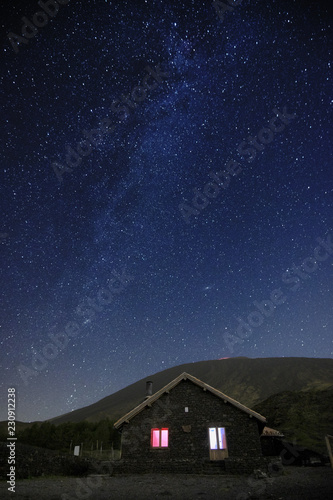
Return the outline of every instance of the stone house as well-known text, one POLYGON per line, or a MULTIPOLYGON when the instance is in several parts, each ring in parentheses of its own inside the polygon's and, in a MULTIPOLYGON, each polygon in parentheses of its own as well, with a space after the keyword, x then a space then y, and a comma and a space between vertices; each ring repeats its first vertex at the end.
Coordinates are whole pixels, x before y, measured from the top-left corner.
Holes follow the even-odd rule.
POLYGON ((268 459, 263 457, 260 440, 266 421, 264 417, 191 375, 184 372, 156 393, 152 395, 152 382, 147 382, 148 395, 142 403, 118 420, 114 425, 121 433, 121 458, 113 472, 126 473, 164 472, 177 473, 219 473, 225 471, 229 473, 250 473, 255 469, 267 470, 268 459))

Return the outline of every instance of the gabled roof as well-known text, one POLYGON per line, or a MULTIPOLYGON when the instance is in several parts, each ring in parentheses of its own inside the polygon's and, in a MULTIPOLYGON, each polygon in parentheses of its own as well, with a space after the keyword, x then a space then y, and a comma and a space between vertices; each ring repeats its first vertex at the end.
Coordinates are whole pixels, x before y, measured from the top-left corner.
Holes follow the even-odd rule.
POLYGON ((118 420, 114 425, 117 428, 121 427, 123 423, 128 423, 135 416, 142 411, 148 406, 150 406, 165 393, 171 390, 183 380, 189 380, 204 390, 208 391, 226 402, 231 404, 246 413, 250 416, 255 418, 264 423, 266 423, 266 418, 254 411, 250 409, 216 389, 212 387, 193 376, 185 372, 182 373, 182 374, 151 396, 146 398, 146 400, 118 420))

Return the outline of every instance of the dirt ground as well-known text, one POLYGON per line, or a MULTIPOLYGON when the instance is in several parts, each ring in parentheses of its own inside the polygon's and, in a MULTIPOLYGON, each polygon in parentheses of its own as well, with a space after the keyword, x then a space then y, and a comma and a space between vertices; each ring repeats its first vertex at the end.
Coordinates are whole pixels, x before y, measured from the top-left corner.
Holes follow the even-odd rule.
POLYGON ((137 500, 164 499, 186 500, 199 499, 226 499, 230 500, 261 499, 288 500, 331 500, 333 496, 333 471, 329 466, 321 467, 298 468, 294 467, 285 468, 283 475, 262 479, 257 479, 253 477, 185 475, 154 474, 119 476, 93 476, 85 478, 77 478, 61 477, 30 479, 17 481, 15 493, 8 492, 6 482, 0 481, 0 498, 5 499, 9 498, 17 500, 137 500))

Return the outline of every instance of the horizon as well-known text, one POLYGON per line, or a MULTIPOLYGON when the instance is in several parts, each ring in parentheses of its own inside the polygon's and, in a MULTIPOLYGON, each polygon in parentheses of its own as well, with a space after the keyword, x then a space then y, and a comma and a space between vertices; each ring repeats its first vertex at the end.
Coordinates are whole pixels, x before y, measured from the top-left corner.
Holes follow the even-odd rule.
MULTIPOLYGON (((44 420, 21 421, 17 420, 17 422, 31 424, 29 423, 47 422, 63 416, 68 415, 75 411, 84 409, 85 408, 98 403, 104 399, 109 397, 139 382, 142 382, 143 391, 144 393, 144 387, 145 381, 152 378, 162 372, 156 372, 146 375, 138 380, 136 380, 123 387, 121 387, 113 392, 84 406, 72 409, 71 411, 60 415, 56 415, 44 420)), ((245 356, 236 356, 234 357, 218 359, 204 360, 177 365, 171 366, 162 371, 166 371, 173 368, 186 366, 197 363, 206 362, 214 362, 229 359, 229 360, 242 359, 254 360, 261 359, 268 359, 266 360, 275 359, 320 359, 325 360, 329 359, 332 360, 332 358, 322 358, 292 357, 276 357, 266 358, 264 357, 252 358, 245 356)), ((6 421, 0 419, 0 424, 6 421)), ((201 381, 206 383, 204 379, 201 381)), ((178 373, 181 374, 182 370, 178 373)), ((187 372, 188 373, 191 375, 191 373, 187 372)))

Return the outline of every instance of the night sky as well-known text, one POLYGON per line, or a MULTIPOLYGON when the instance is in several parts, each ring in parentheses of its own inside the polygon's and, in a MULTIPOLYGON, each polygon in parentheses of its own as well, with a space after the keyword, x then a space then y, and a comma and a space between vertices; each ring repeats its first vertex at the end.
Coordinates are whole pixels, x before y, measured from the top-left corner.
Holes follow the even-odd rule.
MULTIPOLYGON (((148 375, 182 363, 239 356, 332 358, 333 183, 330 140, 332 19, 325 2, 280 0, 220 2, 218 12, 210 0, 113 0, 59 1, 59 10, 33 16, 42 10, 36 1, 1 1, 0 129, 1 181, 0 256, 1 260, 0 363, 1 400, 5 402, 8 386, 17 388, 17 420, 27 421, 47 419, 90 404, 148 375)), ((1 405, 0 420, 6 420, 6 405, 1 405)))

